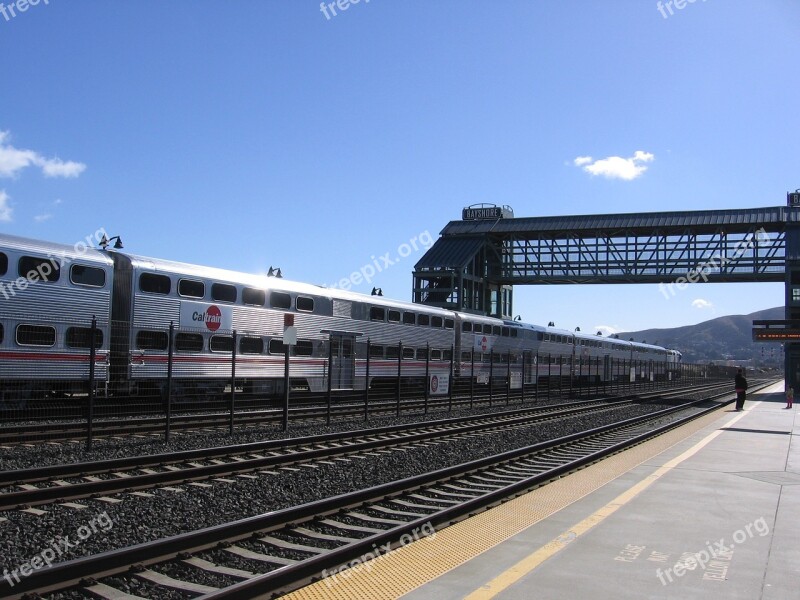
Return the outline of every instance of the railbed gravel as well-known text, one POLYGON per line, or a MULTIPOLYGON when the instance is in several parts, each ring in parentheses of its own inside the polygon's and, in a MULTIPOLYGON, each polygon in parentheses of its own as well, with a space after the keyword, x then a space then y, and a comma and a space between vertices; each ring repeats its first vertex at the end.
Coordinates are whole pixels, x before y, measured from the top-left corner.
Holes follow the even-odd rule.
MULTIPOLYGON (((228 522, 412 476, 595 427, 601 424, 652 412, 663 407, 649 404, 635 404, 590 415, 583 415, 504 432, 460 439, 444 445, 417 446, 400 451, 332 464, 317 464, 316 468, 278 471, 276 475, 261 475, 257 479, 237 478, 231 483, 213 481, 209 488, 181 484, 181 493, 162 489, 149 490, 153 497, 142 497, 120 494, 122 502, 110 504, 96 499, 82 501, 88 508, 81 511, 58 505, 48 506, 45 514, 38 516, 12 510, 3 514, 8 520, 0 524, 0 570, 11 570, 30 560, 57 539, 65 536, 75 546, 55 561, 69 560, 228 522), (113 527, 99 529, 82 540, 78 539, 79 528, 99 518, 104 512, 113 520, 113 527)), ((140 584, 124 577, 131 587, 140 584)), ((323 530, 328 528, 322 524, 314 524, 323 530)), ((227 559, 225 565, 238 562, 227 559)))

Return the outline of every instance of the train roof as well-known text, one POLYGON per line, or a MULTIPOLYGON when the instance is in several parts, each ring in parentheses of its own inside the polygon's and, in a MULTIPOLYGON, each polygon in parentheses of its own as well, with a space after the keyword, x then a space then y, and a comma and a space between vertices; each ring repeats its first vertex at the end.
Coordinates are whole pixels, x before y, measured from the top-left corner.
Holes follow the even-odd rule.
POLYGON ((291 292, 354 302, 368 303, 372 305, 399 309, 451 317, 453 311, 402 301, 394 300, 381 296, 371 295, 290 280, 285 278, 270 277, 265 274, 252 274, 236 271, 181 262, 129 254, 125 253, 135 268, 145 269, 150 271, 182 275, 205 279, 211 279, 221 282, 239 284, 262 289, 291 292))
POLYGON ((0 248, 6 248, 56 259, 67 259, 71 262, 78 260, 85 262, 112 267, 113 261, 107 252, 93 248, 88 245, 87 240, 93 241, 90 236, 72 245, 43 241, 6 234, 0 234, 0 248))

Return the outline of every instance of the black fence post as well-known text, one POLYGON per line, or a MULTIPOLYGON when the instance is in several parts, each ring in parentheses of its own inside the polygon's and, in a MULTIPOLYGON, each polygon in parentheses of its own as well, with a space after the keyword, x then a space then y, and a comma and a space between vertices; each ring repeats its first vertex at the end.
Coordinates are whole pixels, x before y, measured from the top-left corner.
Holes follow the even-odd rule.
POLYGON ((93 429, 95 385, 96 337, 97 339, 97 323, 96 316, 93 316, 91 323, 89 365, 88 409, 87 420, 87 442, 86 446, 87 450, 91 450, 93 442, 93 429))
POLYGON ((548 402, 550 399, 551 393, 550 395, 552 380, 552 360, 551 353, 548 353, 548 377, 547 394, 548 402))
POLYGON ((229 435, 233 435, 234 425, 235 403, 236 379, 236 357, 237 355, 236 350, 237 334, 236 330, 232 330, 232 352, 231 375, 230 409, 229 426, 229 435))
POLYGON ((540 362, 538 349, 535 356, 535 370, 534 395, 534 399, 538 402, 539 394, 538 386, 539 382, 539 364, 540 362))
POLYGON ((371 342, 368 337, 366 348, 365 380, 364 407, 364 421, 368 421, 369 388, 370 388, 369 374, 370 376, 370 364, 371 342))
POLYGON ((559 398, 561 398, 563 393, 563 355, 559 354, 559 374, 558 376, 559 384, 558 388, 559 398))
POLYGON ((449 371, 448 394, 448 413, 452 412, 453 391, 454 381, 454 345, 451 344, 450 361, 449 371))
POLYGON ((331 338, 329 341, 328 370, 326 402, 327 412, 327 423, 330 424, 330 417, 332 401, 332 382, 333 360, 333 341, 331 338))
POLYGON ((507 354, 507 372, 506 395, 506 405, 508 405, 510 401, 511 379, 511 353, 510 350, 507 354))
POLYGON ((403 346, 401 341, 398 344, 398 356, 397 377, 396 400, 396 415, 399 416, 400 415, 401 393, 401 375, 403 346))
POLYGON ((523 350, 522 353, 521 378, 521 401, 523 405, 525 401, 525 385, 526 367, 525 369, 526 363, 526 351, 523 350))
POLYGON ((168 352, 167 375, 166 404, 165 442, 169 443, 171 432, 171 420, 172 398, 173 360, 174 336, 174 322, 171 320, 168 335, 168 352))
POLYGON ((489 386, 489 406, 491 407, 493 403, 493 374, 494 356, 493 347, 490 351, 490 357, 489 380, 488 384, 489 386))
POLYGON ((426 343, 426 354, 425 377, 424 406, 424 414, 428 413, 429 396, 430 384, 430 347, 429 343, 426 343))
POLYGON ((470 383, 470 409, 474 408, 473 407, 474 397, 475 369, 475 351, 474 346, 471 351, 471 360, 470 383))

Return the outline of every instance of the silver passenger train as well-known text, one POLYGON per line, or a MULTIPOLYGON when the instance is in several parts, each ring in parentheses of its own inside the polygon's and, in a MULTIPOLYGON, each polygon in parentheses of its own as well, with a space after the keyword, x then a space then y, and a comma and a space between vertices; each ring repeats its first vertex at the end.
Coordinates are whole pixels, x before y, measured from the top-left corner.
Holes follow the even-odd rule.
POLYGON ((681 354, 661 347, 469 314, 269 277, 132 255, 123 252, 81 248, 0 234, 0 386, 3 396, 42 396, 84 391, 89 377, 92 318, 96 320, 94 377, 112 394, 125 395, 163 390, 168 371, 170 323, 173 327, 172 377, 177 394, 204 395, 221 393, 230 378, 232 353, 236 352, 236 378, 246 391, 268 395, 281 393, 284 379, 284 332, 286 315, 292 315, 298 343, 290 346, 290 385, 316 392, 397 385, 399 372, 404 385, 414 385, 433 394, 446 394, 458 380, 486 385, 490 380, 505 380, 512 388, 554 378, 571 377, 600 382, 632 378, 666 378, 678 375, 681 354))

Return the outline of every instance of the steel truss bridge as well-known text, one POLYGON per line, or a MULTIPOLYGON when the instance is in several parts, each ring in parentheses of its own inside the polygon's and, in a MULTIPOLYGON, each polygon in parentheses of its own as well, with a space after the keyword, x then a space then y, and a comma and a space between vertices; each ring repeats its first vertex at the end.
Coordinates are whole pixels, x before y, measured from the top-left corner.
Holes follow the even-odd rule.
POLYGON ((689 282, 787 282, 787 314, 791 295, 788 263, 800 259, 800 207, 796 205, 748 209, 522 218, 512 218, 510 209, 484 206, 464 209, 464 220, 450 222, 441 232, 440 237, 414 267, 413 302, 456 310, 511 319, 513 314, 513 284, 659 283, 680 285, 689 282))

